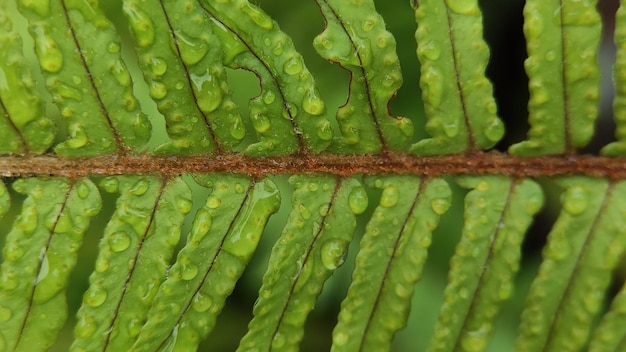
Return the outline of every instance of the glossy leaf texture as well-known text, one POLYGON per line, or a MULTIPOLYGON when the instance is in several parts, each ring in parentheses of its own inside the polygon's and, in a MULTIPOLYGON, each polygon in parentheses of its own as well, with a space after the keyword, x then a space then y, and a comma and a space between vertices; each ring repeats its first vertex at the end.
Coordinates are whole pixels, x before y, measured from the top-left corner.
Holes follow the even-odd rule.
POLYGON ((342 302, 337 324, 334 329, 332 351, 348 351, 369 350, 374 351, 389 350, 391 341, 395 333, 405 326, 414 285, 419 280, 431 241, 431 233, 438 225, 440 216, 446 212, 450 204, 450 190, 448 185, 443 179, 421 179, 409 176, 368 177, 365 182, 371 187, 382 189, 382 193, 379 203, 366 227, 366 231, 360 242, 360 249, 356 259, 356 265, 346 297, 342 302))
POLYGON ((15 181, 13 188, 19 193, 27 195, 20 214, 15 220, 3 249, 3 261, 0 267, 0 350, 9 351, 42 351, 48 349, 54 342, 67 317, 67 306, 65 294, 69 276, 77 260, 77 254, 91 218, 99 212, 101 207, 100 196, 94 184, 86 179, 71 182, 67 179, 57 178, 43 179, 32 178, 15 181))
POLYGON ((405 148, 413 134, 413 124, 408 118, 392 116, 388 108, 389 101, 394 97, 402 82, 402 76, 396 50, 395 38, 386 29, 382 17, 377 13, 372 0, 358 1, 316 0, 326 21, 326 29, 314 39, 314 47, 320 55, 331 62, 339 64, 351 73, 348 101, 339 108, 336 118, 340 128, 342 137, 336 139, 332 150, 341 153, 371 153, 386 150, 401 150, 405 148))
POLYGON ((421 65, 420 85, 427 119, 426 130, 433 138, 422 140, 412 146, 411 152, 424 155, 433 155, 448 154, 488 149, 494 146, 504 135, 504 125, 497 115, 497 108, 493 95, 491 82, 484 76, 489 58, 489 50, 483 39, 482 15, 477 0, 421 0, 415 10, 415 16, 418 26, 415 36, 418 44, 417 55, 421 65))
POLYGON ((561 198, 562 210, 548 237, 548 241, 543 251, 543 260, 527 298, 526 306, 521 318, 520 331, 516 344, 516 351, 579 351, 586 345, 592 326, 603 305, 603 293, 611 281, 611 272, 623 257, 626 246, 626 216, 626 206, 623 201, 626 183, 572 176, 557 181, 564 189, 561 198))
POLYGON ((97 1, 37 1, 19 0, 18 5, 21 12, 29 21, 29 30, 35 42, 35 51, 53 101, 58 107, 62 115, 67 121, 69 139, 55 147, 55 153, 66 156, 89 156, 129 151, 138 152, 148 140, 151 132, 151 123, 141 110, 138 101, 133 95, 131 77, 120 55, 120 41, 113 26, 100 9, 97 1))
POLYGON ((503 301, 509 298, 513 290, 514 279, 520 265, 521 245, 526 231, 532 220, 533 215, 539 211, 543 203, 543 195, 539 186, 529 179, 512 179, 500 176, 470 177, 471 176, 457 178, 457 182, 463 187, 473 189, 466 195, 463 233, 451 260, 447 286, 444 293, 444 302, 428 351, 483 351, 488 344, 494 320, 503 301))
POLYGON ((150 88, 150 95, 157 103, 158 108, 165 118, 170 141, 157 149, 156 153, 187 155, 229 151, 239 143, 245 135, 245 130, 237 107, 231 99, 230 89, 227 84, 225 70, 222 64, 223 57, 218 38, 213 32, 208 18, 199 4, 192 2, 171 2, 136 0, 126 0, 123 8, 134 36, 139 58, 139 62, 150 88), (181 17, 191 19, 188 21, 176 21, 181 17))
POLYGON ((598 0, 569 1, 553 0, 533 0, 525 2, 524 13, 524 29, 527 45, 528 57, 524 64, 529 80, 530 99, 528 104, 530 129, 528 133, 528 140, 511 146, 510 153, 516 155, 529 156, 570 153, 587 145, 593 135, 595 122, 598 112, 600 73, 597 63, 597 55, 601 31, 601 21, 596 9, 598 0))
POLYGON ((8 6, 9 1, 3 1, 0 5, 0 44, 0 101, 0 129, 4 132, 0 142, 0 154, 16 153, 20 154, 39 153, 45 152, 52 143, 55 135, 55 124, 43 114, 43 101, 34 93, 34 84, 31 73, 24 64, 25 59, 22 53, 22 40, 11 16, 8 6))

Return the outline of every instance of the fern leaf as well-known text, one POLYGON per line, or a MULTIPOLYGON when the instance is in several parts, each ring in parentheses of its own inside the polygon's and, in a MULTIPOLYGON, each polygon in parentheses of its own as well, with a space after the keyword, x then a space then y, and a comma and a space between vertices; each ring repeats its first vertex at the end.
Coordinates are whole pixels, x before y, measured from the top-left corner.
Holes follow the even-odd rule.
POLYGON ((89 156, 113 153, 129 149, 136 151, 145 144, 150 136, 151 126, 147 118, 140 110, 138 102, 132 93, 132 82, 128 71, 120 56, 120 43, 114 28, 98 7, 97 1, 88 2, 78 1, 36 1, 18 0, 19 9, 29 22, 29 30, 35 42, 35 50, 49 90, 63 117, 67 119, 69 139, 55 147, 56 153, 66 156, 89 156))
POLYGON ((525 62, 525 67, 529 80, 530 99, 528 104, 530 128, 528 140, 514 145, 509 150, 511 154, 527 156, 566 153, 585 146, 593 135, 594 123, 598 113, 599 84, 600 74, 596 61, 601 31, 601 20, 596 10, 597 0, 572 1, 550 0, 533 0, 525 2, 524 13, 525 22, 524 27, 529 57, 525 62))
POLYGON ((126 350, 132 344, 145 320, 149 308, 160 284, 163 280, 173 252, 179 240, 183 217, 191 208, 190 191, 187 185, 179 178, 175 178, 165 184, 155 177, 147 176, 117 176, 104 179, 101 183, 101 187, 108 192, 120 192, 116 210, 106 228, 94 270, 90 277, 90 285, 83 297, 83 303, 77 315, 78 321, 75 328, 75 339, 71 347, 72 351, 93 350, 126 350))
POLYGON ((304 332, 304 324, 309 313, 313 308, 324 283, 334 270, 342 264, 356 225, 355 215, 364 211, 367 206, 367 193, 356 179, 337 180, 334 176, 292 176, 289 183, 296 188, 292 200, 293 209, 283 230, 273 249, 254 310, 254 317, 249 325, 249 329, 239 345, 238 351, 263 350, 272 350, 297 351, 304 332))
POLYGON ((278 209, 280 198, 276 186, 268 179, 252 181, 240 176, 216 175, 200 176, 200 183, 213 188, 213 193, 207 198, 206 203, 196 215, 192 229, 185 247, 179 252, 176 263, 170 269, 167 280, 161 286, 149 313, 147 321, 131 351, 178 350, 195 349, 213 328, 217 316, 221 311, 226 298, 231 292, 255 250, 266 222, 270 215, 278 209))
POLYGON ((278 24, 259 8, 245 0, 222 2, 215 0, 200 0, 201 4, 213 21, 214 32, 219 36, 225 54, 224 63, 233 68, 243 68, 255 72, 261 81, 261 94, 250 101, 250 118, 260 141, 247 147, 245 153, 255 156, 279 155, 300 152, 318 153, 327 148, 332 138, 330 123, 325 116, 325 104, 321 99, 312 76, 306 67, 300 54, 296 52, 292 40, 278 28, 278 24))
POLYGON ((415 36, 418 44, 417 54, 421 65, 421 77, 420 82, 426 115, 428 119, 426 130, 433 138, 422 140, 411 147, 411 152, 427 155, 435 155, 457 153, 492 148, 504 135, 504 125, 496 114, 497 107, 493 97, 492 86, 485 76, 485 71, 489 58, 489 50, 482 37, 482 16, 477 0, 459 1, 422 0, 415 9, 415 15, 418 26, 415 36))
POLYGON ((0 181, 0 220, 1 220, 3 216, 7 213, 10 207, 10 196, 6 187, 3 182, 0 181))
POLYGON ((128 19, 135 38, 143 73, 150 87, 150 95, 156 102, 160 112, 164 115, 169 136, 173 140, 159 147, 156 153, 179 154, 196 154, 229 151, 239 143, 245 135, 245 129, 237 108, 231 99, 222 62, 222 55, 217 36, 213 34, 207 17, 197 3, 189 2, 173 2, 126 0, 124 4, 124 12, 128 19), (189 18, 189 21, 177 21, 178 18, 189 18))
POLYGON ((623 285, 620 291, 614 298, 609 311, 605 315, 595 329, 589 347, 589 352, 603 352, 624 351, 626 348, 626 285, 623 285))
POLYGON ((446 182, 441 179, 429 179, 423 180, 408 176, 368 177, 365 182, 370 186, 384 190, 379 203, 367 226, 365 234, 360 243, 360 250, 357 256, 355 269, 347 295, 342 303, 337 324, 334 329, 332 351, 355 351, 359 350, 376 351, 388 350, 393 334, 405 325, 414 285, 419 279, 431 240, 431 233, 437 227, 440 215, 446 212, 450 204, 450 190, 446 182))
POLYGON ((43 114, 43 105, 41 100, 33 91, 34 84, 30 72, 26 69, 22 52, 22 41, 11 19, 7 1, 2 1, 0 5, 0 46, 3 50, 0 50, 0 130, 4 132, 0 142, 0 154, 17 153, 23 154, 44 152, 53 142, 55 131, 53 122, 43 114))
POLYGON ((623 200, 626 190, 626 182, 611 183, 605 180, 580 177, 562 178, 559 182, 566 189, 562 195, 563 210, 548 237, 548 242, 544 248, 542 264, 528 294, 526 307, 523 313, 519 336, 516 345, 517 351, 577 351, 585 346, 591 325, 603 302, 603 292, 609 284, 611 270, 616 266, 626 247, 626 220, 623 215, 626 210, 623 200))
POLYGON ((462 186, 473 190, 468 193, 465 199, 464 227, 462 237, 451 260, 448 282, 444 295, 444 302, 429 351, 483 351, 488 343, 493 322, 502 302, 509 297, 513 289, 513 279, 519 267, 520 249, 524 234, 530 223, 534 214, 541 208, 543 201, 542 191, 536 183, 527 179, 515 180, 499 176, 487 176, 483 177, 464 177, 456 179, 462 186))
POLYGON ((3 250, 4 260, 0 269, 0 310, 2 314, 0 321, 0 350, 9 351, 45 351, 53 344, 59 331, 67 318, 67 306, 65 292, 69 275, 77 261, 77 252, 82 242, 83 233, 87 230, 90 218, 99 212, 101 205, 99 193, 91 181, 84 179, 71 184, 67 179, 55 178, 45 179, 31 178, 16 181, 13 186, 16 192, 28 195, 23 204, 21 215, 16 219, 3 250))
POLYGON ((348 100, 339 110, 336 117, 342 134, 333 149, 341 153, 372 153, 387 149, 400 150, 405 148, 413 134, 413 125, 409 119, 390 115, 387 105, 402 84, 402 76, 396 50, 395 38, 385 29, 383 18, 375 11, 373 0, 353 2, 330 0, 316 0, 325 18, 326 26, 325 31, 314 39, 314 46, 318 53, 327 60, 339 64, 350 72, 351 78, 348 100))
POLYGON ((622 156, 626 154, 626 44, 626 7, 623 0, 622 0, 616 14, 615 23, 614 40, 616 47, 616 59, 613 68, 613 82, 615 90, 613 104, 613 108, 614 118, 617 125, 615 134, 618 141, 605 146, 602 150, 602 154, 613 156, 622 156))

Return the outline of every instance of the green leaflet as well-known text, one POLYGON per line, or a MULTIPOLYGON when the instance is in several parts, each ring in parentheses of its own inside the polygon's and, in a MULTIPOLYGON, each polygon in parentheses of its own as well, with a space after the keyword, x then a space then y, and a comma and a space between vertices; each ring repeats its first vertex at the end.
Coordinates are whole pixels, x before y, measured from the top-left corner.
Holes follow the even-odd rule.
POLYGON ((241 341, 237 351, 267 351, 271 350, 290 351, 297 351, 304 332, 304 324, 309 313, 313 308, 325 281, 343 262, 356 225, 355 215, 362 213, 367 207, 367 193, 357 180, 351 178, 340 181, 336 177, 327 175, 307 176, 301 175, 290 177, 289 182, 295 189, 292 199, 292 210, 282 234, 274 246, 254 310, 254 317, 248 327, 248 331, 241 341))
POLYGON ((1 220, 3 216, 7 213, 10 207, 10 196, 6 187, 2 181, 0 181, 0 220, 1 220))
POLYGON ((22 41, 17 30, 13 26, 8 7, 8 1, 0 1, 0 57, 0 154, 13 153, 41 153, 47 150, 54 140, 55 127, 52 121, 43 115, 43 105, 40 98, 33 91, 34 84, 30 72, 24 65, 24 57, 22 53, 22 41))
POLYGON ((329 122, 325 116, 325 104, 321 99, 311 74, 305 66, 301 55, 296 52, 292 40, 280 30, 277 24, 259 8, 245 0, 218 1, 214 0, 199 0, 212 20, 214 32, 219 36, 224 54, 224 62, 228 67, 248 69, 256 73, 261 83, 261 94, 250 101, 250 119, 260 141, 247 147, 245 153, 254 156, 263 156, 310 152, 316 154, 327 148, 332 138, 332 130, 329 122))
POLYGON ((160 287, 148 316, 147 322, 141 331, 131 351, 155 351, 159 350, 176 351, 195 350, 202 341, 214 327, 216 318, 255 250, 267 220, 279 208, 280 198, 276 185, 268 179, 252 181, 245 177, 215 174, 198 177, 199 183, 214 189, 205 204, 197 213, 185 247, 179 252, 176 262, 170 269, 166 280, 160 287))
POLYGON ((388 351, 393 335, 406 324, 413 287, 421 275, 421 271, 431 242, 431 233, 437 227, 440 215, 446 212, 450 204, 450 188, 443 179, 427 179, 423 180, 410 176, 367 177, 365 181, 368 185, 383 190, 380 202, 366 228, 366 232, 360 243, 360 250, 356 259, 356 266, 347 295, 342 303, 337 324, 334 329, 332 351, 388 351))
POLYGON ((218 39, 212 32, 211 26, 203 10, 195 2, 144 0, 124 0, 124 12, 130 23, 139 55, 139 61, 150 88, 150 94, 157 104, 159 111, 165 116, 167 129, 171 142, 159 147, 155 152, 170 154, 196 154, 229 151, 239 143, 245 135, 245 129, 237 108, 231 99, 222 62, 222 53, 218 39), (189 18, 181 22, 179 18, 189 18))
POLYGON ((624 351, 626 348, 626 285, 623 285, 620 291, 614 298, 609 311, 605 315, 598 326, 596 327, 589 346, 589 352, 607 352, 624 351))
POLYGON ((586 145, 592 137, 598 110, 600 72, 596 61, 601 31, 601 20, 596 10, 597 0, 568 1, 556 0, 527 0, 524 9, 524 31, 527 42, 528 57, 524 64, 529 80, 530 99, 528 104, 530 128, 528 140, 509 147, 510 154, 526 156, 567 153, 586 145))
POLYGON ((336 116, 342 135, 333 146, 333 150, 340 153, 368 153, 379 152, 386 149, 401 150, 405 148, 413 134, 413 123, 407 118, 391 116, 388 109, 389 102, 401 86, 402 78, 394 37, 386 30, 382 17, 376 12, 373 1, 316 0, 326 20, 326 28, 314 41, 315 48, 322 57, 350 71, 351 79, 348 100, 339 110, 336 116))
POLYGON ((107 193, 119 192, 116 209, 105 229, 94 271, 90 277, 90 285, 83 297, 83 303, 77 315, 77 323, 74 331, 75 339, 71 347, 71 351, 89 351, 98 350, 125 351, 132 345, 146 319, 146 315, 159 286, 164 279, 174 248, 179 242, 181 227, 184 215, 191 210, 190 189, 180 178, 174 178, 165 184, 158 178, 149 176, 131 175, 105 178, 100 185, 107 193))
POLYGON ((67 306, 65 294, 69 274, 76 263, 78 250, 82 242, 83 234, 88 228, 90 219, 100 211, 101 203, 98 191, 94 184, 86 178, 71 184, 68 180, 60 178, 32 178, 16 180, 13 187, 17 192, 28 196, 24 202, 21 213, 16 219, 7 238, 3 251, 4 260, 0 268, 0 351, 46 351, 54 342, 67 317, 67 306))
POLYGON ((616 59, 613 68, 613 73, 612 77, 615 90, 613 104, 613 112, 616 125, 616 130, 615 134, 618 141, 609 144, 602 149, 602 154, 613 156, 622 156, 626 154, 626 44, 626 10, 625 1, 621 0, 616 14, 615 23, 614 40, 616 47, 616 59))
POLYGON ((55 153, 66 156, 89 156, 122 152, 127 148, 135 152, 144 145, 150 136, 151 126, 147 118, 140 110, 138 102, 132 94, 132 81, 129 73, 120 57, 120 43, 113 26, 100 11, 96 0, 89 2, 76 0, 33 1, 25 0, 18 0, 19 9, 29 21, 29 30, 35 41, 35 50, 48 88, 62 115, 67 119, 69 139, 55 147, 55 153))
POLYGON ((444 304, 440 311, 439 320, 429 347, 429 351, 483 351, 488 343, 494 319, 503 301, 509 297, 513 290, 513 279, 519 267, 521 242, 534 214, 540 209, 543 203, 543 194, 539 186, 533 181, 526 179, 515 180, 502 176, 466 177, 457 178, 458 183, 463 187, 472 189, 465 198, 464 227, 462 237, 451 260, 448 282, 444 295, 444 304))
POLYGON ((424 155, 436 155, 466 152, 492 148, 504 135, 504 125, 496 114, 497 107, 493 95, 492 85, 486 77, 485 72, 489 57, 489 50, 483 39, 482 15, 477 0, 419 0, 419 6, 415 8, 415 15, 418 26, 415 36, 418 44, 417 55, 421 65, 421 77, 420 82, 427 120, 426 130, 433 138, 422 140, 412 146, 411 152, 424 155))
POLYGON ((561 198, 563 208, 550 234, 543 252, 543 260, 527 298, 526 307, 523 313, 516 347, 516 351, 579 351, 584 347, 592 324, 603 303, 604 291, 610 282, 612 270, 623 255, 626 247, 626 205, 623 200, 626 196, 626 181, 611 183, 605 180, 580 177, 567 177, 559 180, 559 184, 566 188, 561 198))

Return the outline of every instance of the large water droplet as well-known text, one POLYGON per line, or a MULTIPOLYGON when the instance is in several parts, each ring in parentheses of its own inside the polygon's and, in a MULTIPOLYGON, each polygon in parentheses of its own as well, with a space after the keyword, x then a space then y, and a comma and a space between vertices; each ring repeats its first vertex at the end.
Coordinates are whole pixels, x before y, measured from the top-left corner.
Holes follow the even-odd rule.
POLYGON ((124 232, 114 232, 109 238, 109 244, 112 251, 117 252, 121 252, 129 248, 131 241, 130 236, 124 232))
POLYGON ((493 142, 497 142, 503 137, 505 130, 504 124, 497 118, 492 118, 489 124, 485 126, 483 132, 485 136, 489 141, 493 142))
POLYGON ((135 37, 135 40, 138 46, 143 47, 151 46, 154 42, 155 33, 153 24, 149 16, 144 12, 138 9, 136 5, 129 2, 124 2, 123 10, 127 17, 132 31, 135 37))
POLYGON ((183 280, 187 280, 187 281, 191 280, 196 277, 198 273, 198 269, 197 265, 194 264, 190 262, 191 263, 186 263, 182 264, 181 272, 181 276, 183 280))
POLYGON ((204 312, 208 310, 212 305, 213 301, 211 297, 201 292, 199 292, 193 297, 192 304, 192 308, 197 311, 200 312, 204 312))
POLYGON ((211 209, 214 209, 220 206, 221 205, 221 201, 218 197, 211 195, 209 197, 208 195, 206 202, 206 206, 211 209))
POLYGON ((567 189, 564 193, 562 197, 563 205, 564 210, 571 215, 575 216, 580 214, 584 212, 587 208, 589 204, 588 195, 586 190, 581 186, 572 186, 567 189))
POLYGON ((262 99, 264 103, 269 105, 270 104, 274 102, 275 100, 276 95, 275 92, 271 90, 267 90, 263 95, 262 99))
POLYGON ((200 242, 208 232, 210 230, 212 223, 212 218, 209 211, 204 208, 200 208, 196 214, 189 237, 189 241, 196 243, 200 242))
POLYGON ((191 75, 191 77, 197 92, 197 103, 201 110, 206 113, 209 113, 215 110, 221 105, 223 98, 223 93, 219 81, 207 72, 205 75, 201 76, 191 75))
POLYGON ((162 76, 167 70, 167 64, 165 60, 161 58, 157 57, 151 57, 150 60, 150 66, 153 74, 158 77, 158 76, 162 76))
POLYGON ((327 120, 323 120, 319 122, 317 129, 317 136, 322 140, 327 141, 332 139, 333 135, 332 129, 329 121, 327 120))
POLYGON ((450 199, 446 198, 436 198, 431 201, 431 207, 435 213, 439 215, 443 215, 449 208, 451 204, 450 199))
POLYGON ((150 84, 150 96, 155 99, 158 100, 163 99, 167 94, 167 89, 166 85, 160 82, 154 81, 153 80, 150 84))
POLYGON ((319 98, 314 90, 310 90, 305 96, 302 102, 302 107, 304 111, 310 114, 315 116, 320 115, 324 112, 325 108, 324 102, 319 98))
POLYGON ((240 11, 248 15, 252 21, 258 25, 262 28, 266 30, 271 30, 273 27, 273 22, 271 18, 266 14, 259 9, 247 3, 246 3, 239 6, 240 11))
POLYGON ((95 286, 91 286, 87 291, 84 298, 86 304, 94 308, 99 306, 103 304, 107 297, 107 292, 103 289, 95 286))
POLYGON ((440 56, 441 52, 439 48, 435 42, 431 41, 424 44, 418 46, 417 54, 421 57, 419 58, 425 58, 429 60, 437 60, 440 56))
POLYGON ((200 39, 193 38, 179 30, 174 32, 176 38, 176 42, 178 46, 180 53, 182 59, 185 64, 190 66, 197 63, 207 54, 209 47, 208 43, 200 39))
POLYGON ((348 198, 348 203, 349 207, 353 214, 357 215, 363 213, 366 209, 368 205, 368 198, 367 193, 363 187, 359 186, 352 190, 348 198))
POLYGON ((254 114, 251 116, 251 120, 253 124, 254 129, 259 133, 264 133, 268 131, 270 129, 271 125, 269 118, 262 114, 258 113, 259 114, 254 114))
POLYGON ((398 200, 399 196, 399 192, 396 186, 392 185, 387 185, 383 190, 380 201, 380 205, 384 207, 389 208, 395 206, 398 200))
POLYGON ((39 61, 39 63, 42 69, 48 72, 55 73, 60 71, 63 65, 63 56, 56 42, 51 37, 47 35, 42 27, 38 26, 33 26, 32 35, 33 33, 35 44, 35 48, 39 61))
POLYGON ((326 269, 330 270, 334 270, 343 264, 345 260, 346 253, 349 243, 348 241, 340 239, 332 239, 325 242, 322 246, 320 251, 320 255, 322 263, 326 269))
POLYGON ((284 72, 290 75, 295 75, 301 72, 302 71, 304 66, 302 60, 299 56, 293 56, 284 63, 283 68, 284 72))
POLYGON ((141 178, 129 189, 129 193, 136 196, 141 196, 146 193, 149 188, 150 184, 146 179, 142 178, 141 178))

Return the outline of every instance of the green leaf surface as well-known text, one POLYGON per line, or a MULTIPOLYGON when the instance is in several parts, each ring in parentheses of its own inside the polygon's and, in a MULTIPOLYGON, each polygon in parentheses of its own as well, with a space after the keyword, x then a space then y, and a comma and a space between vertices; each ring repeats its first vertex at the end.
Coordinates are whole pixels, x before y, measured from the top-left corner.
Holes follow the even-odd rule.
POLYGON ((182 223, 184 215, 189 212, 192 206, 189 187, 179 178, 175 178, 166 183, 155 177, 149 176, 130 175, 106 177, 99 186, 108 192, 121 194, 117 200, 116 210, 105 229, 94 271, 89 278, 90 285, 83 297, 83 303, 77 315, 78 321, 74 329, 75 339, 71 347, 71 351, 125 351, 132 345, 145 321, 148 310, 160 284, 164 279, 173 251, 179 241, 182 223))
POLYGON ((614 42, 616 47, 616 56, 612 74, 614 88, 613 107, 614 118, 617 126, 615 134, 617 138, 617 142, 610 143, 601 150, 603 154, 611 156, 622 156, 626 155, 626 10, 625 1, 621 0, 615 16, 614 42))
POLYGON ((217 36, 212 32, 211 25, 205 13, 197 3, 189 1, 125 0, 123 8, 133 33, 141 67, 150 88, 150 94, 157 104, 158 109, 165 117, 167 130, 171 141, 159 147, 156 152, 168 154, 197 154, 230 151, 245 137, 245 129, 238 110, 231 98, 231 93, 226 81, 226 75, 222 62, 223 55, 217 36), (178 21, 179 18, 189 18, 189 21, 178 21))
POLYGON ((391 33, 386 30, 382 16, 377 13, 372 0, 358 1, 328 0, 316 0, 326 21, 326 29, 314 39, 314 47, 320 55, 331 62, 339 64, 350 72, 351 78, 348 99, 344 105, 340 107, 336 117, 343 137, 336 139, 333 150, 340 153, 373 153, 388 149, 401 150, 405 148, 413 135, 413 124, 408 118, 391 116, 387 106, 402 84, 402 75, 396 51, 396 42, 391 33))
POLYGON ((558 183, 566 189, 561 196, 562 210, 548 237, 548 241, 543 252, 543 260, 528 296, 520 327, 520 331, 516 344, 516 351, 579 351, 585 346, 593 322, 603 305, 604 291, 611 281, 611 273, 623 255, 626 247, 626 204, 624 200, 626 196, 626 182, 610 183, 606 180, 572 176, 560 179, 558 183))
POLYGON ((43 114, 43 105, 41 100, 34 92, 34 84, 30 72, 24 64, 25 59, 22 50, 22 41, 18 31, 14 26, 8 6, 8 1, 1 1, 0 6, 0 54, 0 154, 13 153, 27 154, 32 153, 41 153, 47 150, 54 140, 55 130, 54 123, 43 114))
POLYGON ((150 138, 151 126, 146 116, 141 112, 138 101, 133 95, 131 77, 120 55, 120 46, 119 39, 113 26, 100 10, 96 0, 88 2, 77 0, 38 1, 18 0, 18 6, 21 13, 28 19, 30 32, 35 42, 35 50, 48 88, 63 117, 67 119, 69 139, 55 147, 56 153, 66 156, 89 156, 107 154, 128 149, 137 152, 150 138))
POLYGON ((175 351, 194 350, 213 328, 218 315, 255 250, 269 216, 277 210, 280 203, 280 197, 276 186, 268 179, 252 181, 246 177, 214 174, 198 177, 199 183, 207 186, 213 189, 204 206, 198 210, 185 246, 179 253, 176 261, 169 270, 166 281, 161 285, 148 316, 147 322, 141 331, 131 351, 153 351, 162 350, 175 351))
POLYGON ((10 196, 8 191, 4 183, 5 182, 0 181, 0 220, 1 220, 3 216, 7 213, 9 209, 11 204, 10 200, 10 196))
POLYGON ((420 277, 431 241, 431 233, 438 225, 440 215, 446 212, 450 205, 451 192, 447 183, 441 179, 427 179, 423 180, 410 176, 367 177, 365 181, 368 185, 382 190, 380 202, 367 225, 365 234, 360 243, 360 250, 356 259, 356 266, 346 298, 342 302, 337 324, 334 329, 332 351, 382 351, 389 350, 394 333, 405 326, 414 285, 420 277))
POLYGON ((311 152, 316 154, 327 148, 332 138, 332 129, 325 115, 326 108, 315 85, 314 79, 306 67, 302 57, 296 50, 290 37, 280 30, 277 23, 258 7, 245 0, 222 1, 214 0, 199 0, 202 6, 213 21, 213 29, 220 39, 224 53, 224 64, 233 68, 241 68, 255 72, 260 80, 261 94, 250 101, 250 119, 260 141, 245 148, 245 153, 254 156, 282 155, 286 154, 311 152))
POLYGON ((91 181, 84 179, 71 183, 67 179, 57 178, 31 178, 17 180, 12 186, 17 192, 28 196, 23 204, 21 213, 15 220, 3 249, 3 262, 0 268, 0 351, 23 351, 27 352, 46 351, 54 342, 67 317, 66 289, 70 272, 76 264, 78 250, 82 242, 84 233, 88 228, 90 219, 100 211, 101 203, 97 188, 91 181))
POLYGON ((509 298, 513 290, 514 277, 518 270, 520 262, 521 243, 534 214, 540 209, 543 203, 543 194, 538 185, 529 179, 516 180, 501 176, 491 176, 477 177, 466 176, 457 178, 458 183, 463 187, 472 189, 465 198, 465 209, 463 233, 451 261, 444 301, 428 351, 481 351, 485 349, 489 340, 494 320, 503 301, 509 298))
POLYGON ((528 140, 511 146, 509 152, 515 155, 530 156, 565 153, 572 152, 586 145, 592 137, 598 112, 600 73, 597 62, 597 55, 601 32, 601 19, 596 10, 597 0, 568 1, 556 0, 527 0, 524 9, 524 31, 527 43, 528 58, 525 62, 525 67, 529 80, 530 99, 528 104, 530 128, 528 135, 528 140))
POLYGON ((433 137, 422 140, 412 146, 411 152, 424 155, 436 155, 457 153, 487 149, 493 147, 504 135, 504 125, 496 115, 497 109, 493 94, 492 85, 484 74, 489 60, 489 50, 483 38, 482 14, 477 0, 420 0, 417 7, 414 3, 415 15, 418 26, 415 36, 418 46, 417 55, 421 65, 420 85, 422 89, 422 97, 427 118, 426 131, 433 137))
POLYGON ((274 246, 254 310, 254 317, 248 327, 248 331, 241 341, 237 351, 266 350, 297 351, 304 332, 304 324, 309 313, 313 308, 324 283, 343 262, 356 225, 355 215, 363 212, 367 207, 367 193, 357 180, 351 178, 340 181, 334 176, 323 175, 309 176, 291 176, 289 182, 295 189, 292 199, 292 209, 285 228, 274 246))
POLYGON ((626 348, 626 285, 623 285, 620 291, 614 298, 609 310, 604 316, 594 331, 589 347, 589 352, 605 352, 624 351, 626 348))

